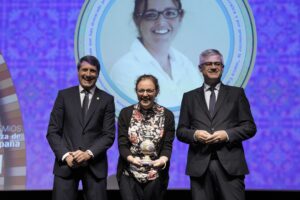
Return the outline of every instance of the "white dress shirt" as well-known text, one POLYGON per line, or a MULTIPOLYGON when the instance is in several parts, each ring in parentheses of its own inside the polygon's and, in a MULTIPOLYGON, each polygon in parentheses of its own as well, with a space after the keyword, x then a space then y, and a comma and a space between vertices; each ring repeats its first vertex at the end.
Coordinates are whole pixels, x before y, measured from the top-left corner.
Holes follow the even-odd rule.
POLYGON ((110 70, 110 77, 117 87, 126 95, 131 99, 136 100, 135 86, 135 82, 138 77, 144 74, 150 74, 155 76, 158 80, 160 87, 160 93, 157 98, 158 103, 167 107, 179 106, 182 99, 183 93, 199 87, 203 83, 203 79, 198 68, 194 66, 190 60, 184 55, 174 48, 170 48, 169 56, 171 67, 172 78, 166 73, 158 62, 150 53, 138 39, 136 39, 131 46, 129 51, 116 62, 110 70))
MULTIPOLYGON (((210 87, 212 87, 204 83, 204 89, 205 99, 208 110, 209 110, 209 105, 211 92, 210 87)), ((216 98, 216 103, 217 101, 217 100, 220 88, 221 83, 219 83, 215 86, 215 90, 214 90, 216 98)))
MULTIPOLYGON (((79 86, 79 90, 81 103, 81 107, 82 107, 83 101, 85 96, 84 89, 80 84, 79 86)), ((89 102, 88 107, 89 107, 93 96, 95 92, 96 86, 95 86, 89 90, 89 95, 88 93, 89 97, 89 102)))

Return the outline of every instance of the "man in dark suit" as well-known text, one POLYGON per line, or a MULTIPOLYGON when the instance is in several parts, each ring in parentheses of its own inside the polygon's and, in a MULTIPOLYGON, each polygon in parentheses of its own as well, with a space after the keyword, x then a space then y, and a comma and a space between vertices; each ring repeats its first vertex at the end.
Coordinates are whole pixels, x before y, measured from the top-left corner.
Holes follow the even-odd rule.
POLYGON ((54 200, 76 200, 79 181, 82 180, 83 192, 85 199, 92 200, 107 200, 106 192, 107 162, 106 150, 113 144, 115 136, 115 113, 114 98, 110 95, 95 86, 100 70, 100 65, 97 59, 93 56, 86 56, 81 58, 77 66, 80 85, 59 91, 58 95, 51 113, 47 136, 48 141, 55 155, 53 197, 54 200))
POLYGON ((186 170, 186 174, 190 176, 192 195, 193 200, 212 200, 216 199, 229 200, 245 200, 245 187, 244 182, 245 174, 249 173, 244 154, 242 142, 254 136, 256 132, 256 126, 253 119, 248 101, 242 88, 228 86, 221 83, 221 78, 224 66, 223 63, 223 57, 219 51, 214 49, 208 49, 201 53, 199 68, 203 75, 204 79, 204 83, 202 87, 195 89, 184 94, 182 102, 177 132, 176 133, 179 140, 185 143, 189 144, 188 157, 186 170))

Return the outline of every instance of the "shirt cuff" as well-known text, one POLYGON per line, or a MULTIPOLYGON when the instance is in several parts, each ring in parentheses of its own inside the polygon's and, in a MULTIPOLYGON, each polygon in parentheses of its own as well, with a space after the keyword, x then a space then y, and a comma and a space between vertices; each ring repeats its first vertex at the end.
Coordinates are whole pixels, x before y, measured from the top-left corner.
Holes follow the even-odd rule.
POLYGON ((87 153, 93 158, 94 158, 94 155, 91 150, 87 149, 89 150, 86 150, 87 153))
POLYGON ((70 155, 70 153, 68 152, 64 154, 62 158, 62 161, 65 161, 66 157, 70 155))
POLYGON ((196 130, 193 135, 193 138, 195 142, 199 142, 198 141, 196 137, 196 130))
POLYGON ((226 142, 230 141, 229 140, 229 136, 227 132, 225 130, 227 139, 226 142))

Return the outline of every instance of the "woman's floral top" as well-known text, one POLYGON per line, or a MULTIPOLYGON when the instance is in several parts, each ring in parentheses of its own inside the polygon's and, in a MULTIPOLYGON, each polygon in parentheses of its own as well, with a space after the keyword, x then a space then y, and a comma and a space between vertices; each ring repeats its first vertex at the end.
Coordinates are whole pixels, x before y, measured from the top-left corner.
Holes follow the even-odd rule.
MULTIPOLYGON (((152 155, 150 155, 151 160, 158 159, 158 154, 157 150, 159 149, 160 142, 164 134, 164 124, 165 120, 164 109, 163 107, 155 103, 152 108, 147 110, 141 109, 139 104, 134 105, 133 113, 130 121, 130 125, 128 131, 128 136, 131 143, 130 151, 134 157, 139 157, 144 160, 145 156, 141 150, 141 146, 142 142, 146 141, 147 142, 151 141, 154 145, 154 149, 152 155)), ((130 164, 128 171, 140 182, 144 183, 150 180, 157 179, 158 175, 157 171, 150 166, 144 166, 140 167, 130 164), (149 175, 152 177, 149 179, 149 175)))

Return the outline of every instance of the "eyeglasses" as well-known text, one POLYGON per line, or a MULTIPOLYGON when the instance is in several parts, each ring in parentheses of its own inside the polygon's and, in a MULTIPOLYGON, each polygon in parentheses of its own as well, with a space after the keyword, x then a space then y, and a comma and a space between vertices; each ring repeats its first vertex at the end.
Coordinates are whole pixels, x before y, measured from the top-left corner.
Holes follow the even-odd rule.
POLYGON ((178 15, 182 13, 183 10, 181 9, 172 8, 168 8, 162 11, 158 11, 153 9, 147 10, 142 13, 137 14, 137 16, 141 17, 146 20, 150 21, 155 20, 157 20, 161 14, 163 15, 165 19, 173 19, 177 17, 178 17, 178 15))
POLYGON ((210 67, 214 65, 214 66, 219 67, 223 67, 224 66, 222 62, 205 62, 199 65, 199 67, 203 67, 202 66, 206 67, 210 67))
POLYGON ((144 94, 146 92, 148 94, 153 94, 155 91, 155 89, 141 89, 136 91, 138 92, 136 93, 140 94, 144 94))

